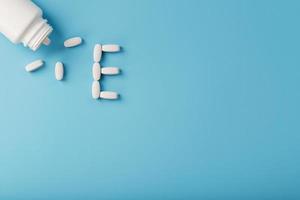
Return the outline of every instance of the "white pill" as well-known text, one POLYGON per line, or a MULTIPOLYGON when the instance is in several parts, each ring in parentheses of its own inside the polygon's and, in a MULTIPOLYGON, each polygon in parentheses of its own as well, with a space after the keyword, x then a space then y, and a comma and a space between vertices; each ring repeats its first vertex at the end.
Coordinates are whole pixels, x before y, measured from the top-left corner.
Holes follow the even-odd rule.
POLYGON ((93 79, 96 81, 99 81, 101 77, 101 67, 99 63, 95 63, 94 62, 92 71, 93 75, 93 79))
POLYGON ((61 81, 63 79, 64 75, 64 68, 63 63, 59 62, 57 62, 55 66, 55 76, 56 80, 61 81))
POLYGON ((96 44, 94 48, 93 56, 94 58, 94 62, 100 62, 101 61, 102 53, 102 48, 101 44, 96 44))
POLYGON ((104 67, 106 68, 101 68, 101 73, 105 75, 116 75, 120 73, 120 69, 116 67, 104 67))
POLYGON ((104 99, 113 100, 118 99, 118 93, 109 91, 102 91, 104 92, 100 92, 100 98, 104 99))
POLYGON ((49 46, 51 43, 51 41, 48 37, 44 39, 43 44, 47 46, 49 46))
POLYGON ((82 42, 82 38, 78 37, 74 37, 69 39, 68 39, 64 42, 64 46, 67 48, 69 48, 77 46, 81 44, 82 42))
POLYGON ((100 96, 100 83, 97 81, 93 81, 92 88, 92 95, 93 99, 98 99, 100 96))
POLYGON ((102 51, 107 52, 119 52, 120 50, 120 46, 118 45, 113 44, 109 44, 107 45, 102 45, 102 51))
POLYGON ((43 60, 38 60, 34 61, 26 65, 25 70, 28 72, 32 72, 38 69, 44 65, 44 64, 43 60))

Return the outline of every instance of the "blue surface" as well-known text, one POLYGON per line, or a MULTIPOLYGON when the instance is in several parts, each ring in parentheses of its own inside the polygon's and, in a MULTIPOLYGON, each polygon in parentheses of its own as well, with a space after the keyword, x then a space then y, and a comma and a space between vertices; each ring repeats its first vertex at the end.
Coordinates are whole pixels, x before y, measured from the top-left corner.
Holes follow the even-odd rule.
POLYGON ((299 125, 300 99, 299 19, 300 1, 265 1, 215 0, 211 1, 131 0, 77 0, 36 0, 55 29, 52 37, 53 43, 51 47, 44 47, 35 53, 21 46, 16 46, 0 36, 0 200, 101 199, 287 199, 300 199, 300 129, 299 125), (121 53, 105 55, 102 65, 122 67, 123 75, 103 78, 102 89, 120 92, 122 98, 118 101, 96 101, 91 98, 92 69, 92 49, 95 42, 120 44, 124 47, 121 53), (85 40, 84 45, 73 49, 64 49, 62 45, 64 38, 81 35, 85 40), (60 83, 54 79, 54 65, 56 61, 64 61, 67 70, 66 80, 60 83), (44 59, 47 64, 43 69, 31 74, 25 72, 24 65, 38 58, 44 59))

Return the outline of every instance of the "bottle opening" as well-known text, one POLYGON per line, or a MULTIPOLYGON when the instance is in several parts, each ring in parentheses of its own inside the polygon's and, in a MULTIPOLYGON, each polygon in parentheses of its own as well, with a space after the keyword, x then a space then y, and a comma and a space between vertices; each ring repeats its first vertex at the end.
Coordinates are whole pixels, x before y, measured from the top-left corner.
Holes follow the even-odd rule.
POLYGON ((24 35, 23 43, 25 47, 28 47, 34 51, 36 51, 42 44, 49 45, 51 41, 50 42, 49 36, 53 30, 53 28, 46 22, 48 21, 41 18, 37 18, 28 28, 25 34, 24 35))

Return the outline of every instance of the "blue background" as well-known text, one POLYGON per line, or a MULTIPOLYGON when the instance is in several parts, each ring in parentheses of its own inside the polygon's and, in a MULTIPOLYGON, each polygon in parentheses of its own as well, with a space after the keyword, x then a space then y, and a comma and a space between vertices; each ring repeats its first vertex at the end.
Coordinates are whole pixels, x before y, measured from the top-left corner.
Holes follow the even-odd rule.
POLYGON ((179 1, 163 0, 88 0, 36 0, 55 30, 51 38, 53 42, 50 47, 42 47, 36 54, 21 46, 13 45, 1 35, 0 43, 0 199, 10 200, 45 199, 236 199, 300 199, 300 148, 299 105, 300 61, 299 50, 300 42, 299 13, 300 1, 246 0, 179 1), (116 43, 123 46, 123 52, 114 54, 105 54, 102 66, 119 66, 123 71, 121 76, 105 77, 102 81, 102 89, 120 92, 122 98, 117 101, 96 101, 91 98, 92 70, 92 51, 95 43, 116 43), (38 58, 44 59, 46 63, 44 68, 31 74, 25 72, 24 65, 38 58), (63 49, 63 40, 73 36, 84 37, 84 45, 71 49, 63 49), (63 82, 55 81, 54 66, 57 61, 65 62, 66 78, 63 82))

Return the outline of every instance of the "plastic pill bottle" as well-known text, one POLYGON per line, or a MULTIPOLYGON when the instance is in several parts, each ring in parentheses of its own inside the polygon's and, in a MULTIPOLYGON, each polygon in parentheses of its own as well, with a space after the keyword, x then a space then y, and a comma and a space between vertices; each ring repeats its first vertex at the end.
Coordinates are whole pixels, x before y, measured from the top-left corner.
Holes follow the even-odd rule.
POLYGON ((48 37, 51 33, 53 29, 42 16, 42 10, 37 6, 30 0, 0 0, 0 32, 5 36, 12 42, 16 44, 23 43, 24 46, 29 48, 35 51, 43 44, 47 45, 51 43, 48 37))

